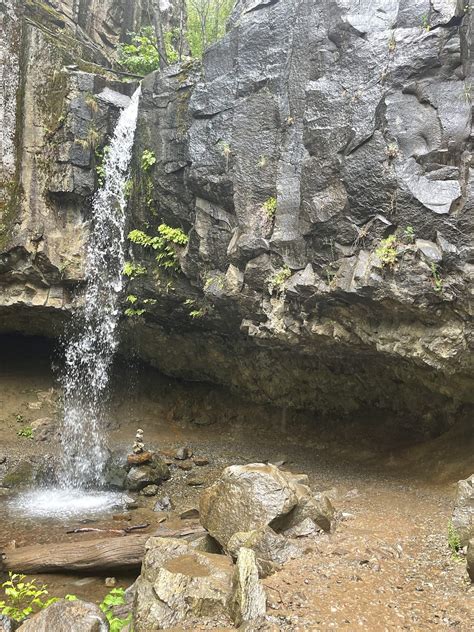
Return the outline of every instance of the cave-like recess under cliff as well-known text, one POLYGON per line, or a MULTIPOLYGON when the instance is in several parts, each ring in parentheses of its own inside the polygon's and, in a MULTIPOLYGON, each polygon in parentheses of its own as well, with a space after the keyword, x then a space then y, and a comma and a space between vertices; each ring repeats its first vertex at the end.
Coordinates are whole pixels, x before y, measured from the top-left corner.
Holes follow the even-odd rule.
MULTIPOLYGON (((135 354, 170 375, 229 386, 248 398, 286 408, 315 410, 328 415, 351 415, 369 409, 396 416, 415 427, 443 429, 468 413, 473 403, 472 329, 469 299, 472 276, 473 181, 472 170, 472 12, 468 2, 435 0, 238 0, 224 38, 209 49, 201 62, 189 60, 144 77, 130 189, 129 228, 155 235, 160 224, 183 229, 190 240, 176 251, 178 270, 171 272, 160 266, 149 249, 129 243, 128 259, 146 272, 129 279, 125 295, 136 296, 142 316, 122 318, 122 355, 135 354), (144 170, 143 151, 154 152, 156 163, 144 170), (391 248, 392 263, 384 263, 383 248, 391 248)), ((147 12, 141 2, 114 0, 74 2, 70 0, 6 0, 0 7, 2 87, 0 234, 0 331, 58 336, 80 298, 84 250, 98 158, 118 114, 137 84, 112 71, 117 42, 142 24, 147 12)), ((172 27, 175 19, 173 2, 164 17, 172 27)))

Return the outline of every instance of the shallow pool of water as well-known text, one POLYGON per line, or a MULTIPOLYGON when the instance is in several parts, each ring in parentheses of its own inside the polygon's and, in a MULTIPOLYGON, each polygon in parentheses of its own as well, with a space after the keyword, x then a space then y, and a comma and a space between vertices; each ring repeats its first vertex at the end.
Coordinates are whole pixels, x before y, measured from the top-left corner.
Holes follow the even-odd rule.
POLYGON ((60 488, 40 488, 24 492, 8 500, 7 505, 11 517, 53 518, 57 520, 68 520, 75 517, 86 518, 98 517, 113 510, 123 509, 125 507, 124 494, 117 492, 113 492, 60 488))

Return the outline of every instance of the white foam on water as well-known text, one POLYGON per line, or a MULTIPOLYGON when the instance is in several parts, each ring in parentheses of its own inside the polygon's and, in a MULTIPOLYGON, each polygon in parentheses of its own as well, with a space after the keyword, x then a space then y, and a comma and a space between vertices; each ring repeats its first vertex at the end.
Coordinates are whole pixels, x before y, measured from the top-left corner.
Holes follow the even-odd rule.
POLYGON ((17 496, 9 501, 8 505, 11 513, 27 517, 63 519, 69 519, 73 517, 87 517, 96 516, 109 512, 114 509, 125 508, 124 494, 117 492, 91 491, 74 488, 50 488, 44 489, 31 490, 17 496))

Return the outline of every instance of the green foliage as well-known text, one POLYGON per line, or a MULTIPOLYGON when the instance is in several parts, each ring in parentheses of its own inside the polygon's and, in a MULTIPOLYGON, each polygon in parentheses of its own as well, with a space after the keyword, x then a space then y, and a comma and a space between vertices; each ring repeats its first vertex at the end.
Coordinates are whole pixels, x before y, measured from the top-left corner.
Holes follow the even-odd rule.
MULTIPOLYGON (((26 575, 9 572, 9 578, 1 586, 7 598, 6 600, 0 600, 0 614, 10 617, 16 621, 20 621, 57 601, 57 598, 46 599, 48 593, 47 586, 43 584, 40 586, 36 585, 36 580, 26 581, 26 575)), ((74 600, 77 598, 73 595, 66 595, 65 600, 74 600)))
POLYGON ((193 319, 198 319, 203 317, 206 313, 206 312, 205 308, 201 308, 197 310, 193 310, 189 312, 189 316, 193 319))
POLYGON ((137 264, 129 261, 125 261, 122 273, 123 275, 128 277, 132 279, 136 278, 136 277, 145 275, 147 272, 146 268, 140 264, 137 264))
POLYGON ((158 235, 152 237, 139 230, 134 230, 130 232, 128 236, 131 241, 146 248, 151 248, 157 252, 155 259, 161 268, 175 270, 179 269, 179 264, 176 252, 176 247, 184 247, 188 242, 188 236, 179 228, 173 228, 165 224, 161 224, 158 228, 158 235))
POLYGON ((291 275, 291 269, 286 265, 279 270, 268 278, 268 286, 271 294, 276 290, 277 294, 281 294, 285 282, 289 279, 291 275))
POLYGON ((139 317, 143 315, 146 311, 146 310, 142 308, 138 309, 131 308, 127 308, 124 313, 127 317, 139 317))
POLYGON ((455 558, 460 558, 459 553, 462 547, 459 535, 451 521, 449 521, 448 524, 448 537, 447 535, 449 549, 451 550, 452 554, 455 558))
POLYGON ((17 433, 18 436, 30 439, 34 438, 33 437, 33 430, 31 427, 27 426, 19 430, 17 433))
POLYGON ((132 612, 124 619, 117 617, 114 613, 114 607, 123 605, 125 604, 124 589, 122 588, 113 588, 104 598, 99 607, 105 615, 108 621, 110 628, 110 632, 121 632, 123 628, 131 623, 132 612))
POLYGON ((429 32, 431 27, 430 24, 430 19, 428 15, 426 14, 424 14, 421 19, 422 27, 425 31, 429 32))
POLYGON ((393 268, 397 260, 398 254, 398 249, 397 238, 395 234, 393 234, 381 241, 379 247, 376 249, 375 254, 379 259, 383 267, 388 267, 393 268))
POLYGON ((138 299, 137 296, 133 295, 128 295, 126 299, 127 301, 128 302, 132 304, 132 305, 136 303, 138 299))
POLYGON ((276 197, 270 197, 265 201, 263 205, 263 209, 268 217, 271 219, 273 219, 275 215, 277 207, 277 201, 276 197))
POLYGON ((443 288, 443 281, 439 271, 439 266, 435 263, 433 262, 430 267, 431 267, 434 289, 437 292, 441 292, 443 288))
POLYGON ((124 184, 123 189, 124 195, 127 200, 130 196, 132 192, 133 188, 133 181, 132 179, 128 179, 124 184))
POLYGON ((130 43, 126 44, 120 44, 118 47, 118 59, 120 64, 131 73, 139 75, 145 75, 159 68, 160 57, 153 27, 148 26, 143 28, 137 33, 135 32, 129 33, 130 39, 130 43))
POLYGON ((415 240, 415 232, 413 227, 411 226, 407 226, 404 231, 404 236, 405 240, 409 243, 413 243, 415 240))
POLYGON ((154 153, 150 150, 145 149, 142 154, 141 160, 141 164, 144 171, 148 171, 156 162, 156 157, 154 153))
POLYGON ((97 179, 99 186, 103 186, 105 179, 105 172, 104 163, 108 154, 110 150, 110 148, 107 144, 102 151, 98 150, 95 151, 96 161, 96 169, 97 179))
POLYGON ((234 5, 234 0, 186 0, 187 14, 188 18, 187 29, 187 37, 191 52, 193 57, 201 58, 204 52, 208 46, 222 37, 225 33, 225 25, 234 5))

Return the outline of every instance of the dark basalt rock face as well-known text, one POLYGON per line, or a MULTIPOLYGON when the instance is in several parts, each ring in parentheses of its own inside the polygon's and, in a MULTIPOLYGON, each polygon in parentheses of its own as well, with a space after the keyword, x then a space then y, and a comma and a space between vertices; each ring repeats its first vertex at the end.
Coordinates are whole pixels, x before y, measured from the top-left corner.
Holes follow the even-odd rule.
MULTIPOLYGON (((202 63, 187 62, 148 76, 143 82, 130 204, 130 226, 152 234, 162 221, 189 234, 188 246, 178 250, 179 270, 172 274, 157 265, 153 253, 135 245, 129 254, 148 271, 130 282, 126 294, 135 294, 145 312, 140 319, 123 319, 123 353, 133 351, 171 375, 229 385, 253 399, 290 408, 318 410, 330 414, 351 414, 371 408, 399 415, 398 422, 422 431, 439 432, 472 406, 471 324, 468 288, 472 272, 471 67, 471 13, 462 3, 422 0, 359 2, 308 0, 242 0, 237 3, 225 39, 209 48, 202 63), (396 264, 385 267, 376 252, 383 239, 396 232, 396 264), (148 171, 141 168, 143 150, 154 151, 157 161, 148 171)), ((52 321, 60 329, 70 306, 69 290, 81 280, 84 207, 94 185, 93 158, 62 153, 68 186, 34 176, 39 167, 21 153, 22 210, 0 261, 0 281, 5 289, 0 310, 0 329, 49 332, 52 321)), ((69 70, 68 82, 92 82, 81 94, 99 94, 111 79, 69 70)), ((92 116, 103 116, 102 137, 114 121, 113 106, 107 104, 92 116)), ((67 124, 81 117, 72 99, 66 100, 67 124)), ((32 133, 34 116, 24 107, 24 138, 32 133)), ((32 102, 44 85, 44 71, 35 91, 27 87, 24 96, 32 102)), ((51 138, 61 146, 61 130, 54 129, 51 138)), ((131 89, 109 85, 114 90, 128 95, 131 89)), ((42 55, 54 60, 53 48, 42 55)))

